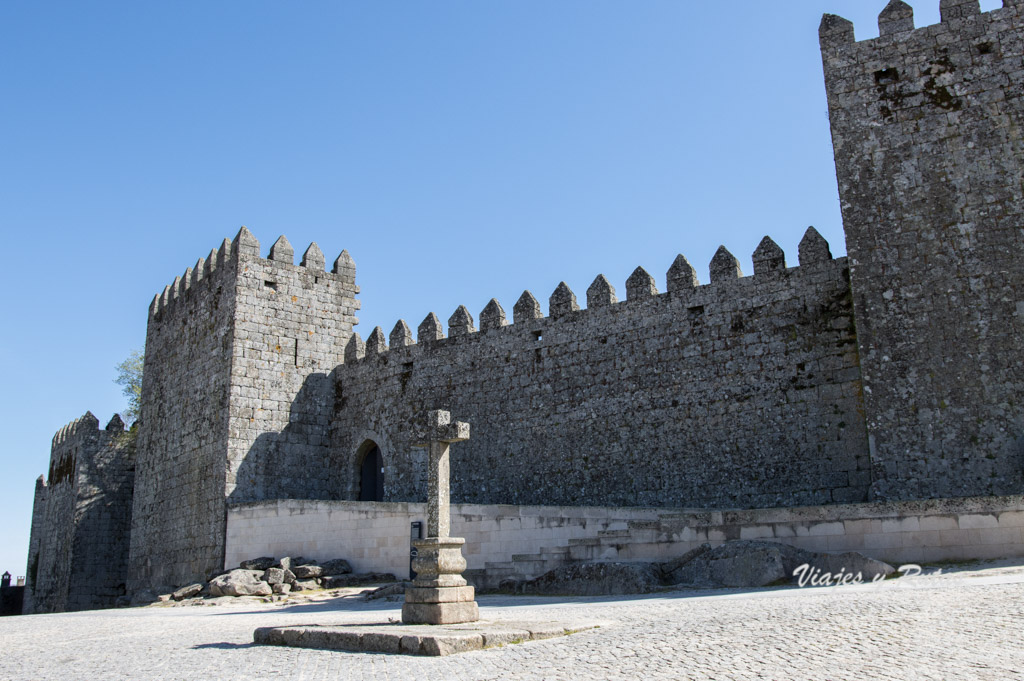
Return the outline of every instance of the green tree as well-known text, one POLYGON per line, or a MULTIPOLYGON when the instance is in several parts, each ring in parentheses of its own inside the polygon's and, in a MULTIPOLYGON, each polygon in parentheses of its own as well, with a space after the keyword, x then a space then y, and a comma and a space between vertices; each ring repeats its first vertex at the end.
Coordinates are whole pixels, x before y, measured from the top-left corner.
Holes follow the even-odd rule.
POLYGON ((138 417, 140 412, 142 380, 143 373, 144 353, 139 350, 133 350, 125 361, 116 366, 118 374, 115 382, 123 387, 123 393, 128 400, 128 406, 121 416, 129 427, 138 417))

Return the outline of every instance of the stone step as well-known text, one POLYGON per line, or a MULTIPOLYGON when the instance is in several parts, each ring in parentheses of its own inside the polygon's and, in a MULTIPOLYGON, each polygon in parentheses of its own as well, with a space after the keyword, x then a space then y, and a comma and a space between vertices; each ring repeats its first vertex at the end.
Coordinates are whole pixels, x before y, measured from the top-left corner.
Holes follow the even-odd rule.
POLYGON ((617 529, 615 530, 602 530, 598 532, 598 538, 628 538, 630 535, 630 529, 617 529))
POLYGON ((585 538, 577 538, 569 539, 569 548, 571 553, 573 547, 582 546, 598 546, 602 544, 598 538, 593 538, 587 537, 585 538))

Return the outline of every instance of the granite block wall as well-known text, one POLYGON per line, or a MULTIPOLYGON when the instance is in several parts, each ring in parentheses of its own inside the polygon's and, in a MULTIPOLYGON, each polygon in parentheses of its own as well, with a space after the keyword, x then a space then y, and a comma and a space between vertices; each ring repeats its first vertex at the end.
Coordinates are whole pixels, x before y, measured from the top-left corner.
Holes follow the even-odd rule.
POLYGON ((342 359, 342 350, 356 321, 355 265, 345 251, 328 273, 321 250, 313 243, 296 266, 292 246, 282 236, 262 259, 259 242, 244 226, 233 241, 225 241, 153 300, 147 332, 136 492, 134 503, 130 577, 132 589, 203 579, 223 565, 225 502, 279 496, 301 498, 338 498, 341 484, 332 484, 328 439, 332 386, 327 375, 342 359))
POLYGON ((116 414, 102 431, 95 417, 88 413, 61 429, 53 439, 48 480, 37 482, 26 584, 25 613, 56 612, 113 606, 118 597, 125 595, 132 491, 134 474, 134 440, 123 437, 124 425, 116 414))
POLYGON ((237 260, 233 243, 225 240, 218 250, 214 250, 154 299, 150 308, 146 341, 129 568, 129 590, 133 592, 144 587, 182 583, 217 570, 222 560, 222 543, 230 365, 232 352, 237 260))
POLYGON ((1024 264, 1024 142, 1021 132, 1024 121, 1024 19, 1019 2, 1006 2, 1004 8, 982 13, 977 0, 941 0, 941 24, 914 29, 913 10, 901 1, 890 2, 879 18, 880 38, 856 42, 852 23, 828 14, 822 21, 820 35, 836 165, 850 264, 874 478, 872 497, 902 499, 1021 493, 1024 489, 1024 264))
POLYGON ((452 499, 453 503, 729 507, 816 504, 865 500, 871 483, 846 260, 832 260, 824 240, 811 228, 801 245, 800 267, 786 268, 782 251, 767 238, 755 252, 755 275, 741 278, 738 260, 722 248, 711 264, 712 283, 699 287, 692 268, 681 255, 668 271, 668 292, 658 294, 654 279, 640 267, 626 283, 627 299, 619 302, 611 284, 601 275, 588 290, 586 310, 563 282, 550 298, 548 317, 528 291, 515 306, 514 323, 508 325, 496 300, 481 313, 481 331, 463 306, 451 316, 447 339, 433 313, 420 326, 415 344, 404 322, 395 325, 389 349, 379 328, 364 343, 354 336, 338 370, 332 441, 337 456, 346 457, 347 499, 358 499, 360 457, 370 439, 383 450, 385 501, 418 501, 425 498, 423 450, 411 447, 412 421, 430 409, 445 409, 472 426, 472 439, 452 447, 452 499))
POLYGON ((324 257, 315 243, 307 250, 300 265, 294 265, 294 251, 283 235, 271 248, 267 259, 259 258, 259 244, 251 235, 243 242, 236 286, 233 344, 231 362, 226 493, 231 502, 271 498, 340 499, 339 471, 331 463, 329 428, 333 399, 333 385, 328 376, 342 360, 344 347, 358 321, 354 261, 343 251, 330 272, 325 271, 324 257))

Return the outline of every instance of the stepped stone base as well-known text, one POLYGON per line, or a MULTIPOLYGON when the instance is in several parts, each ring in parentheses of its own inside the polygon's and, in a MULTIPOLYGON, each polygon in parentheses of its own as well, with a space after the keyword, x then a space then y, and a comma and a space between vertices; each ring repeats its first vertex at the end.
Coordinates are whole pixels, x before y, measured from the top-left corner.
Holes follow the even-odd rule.
POLYGON ((442 625, 474 622, 479 620, 479 610, 476 602, 472 600, 464 602, 416 603, 404 602, 402 609, 402 623, 407 624, 419 624, 442 625))
POLYGON ((266 627, 254 630, 254 644, 347 651, 432 656, 443 656, 486 648, 564 636, 610 624, 606 622, 574 622, 570 625, 553 622, 493 622, 486 621, 435 627, 392 625, 318 626, 266 627))

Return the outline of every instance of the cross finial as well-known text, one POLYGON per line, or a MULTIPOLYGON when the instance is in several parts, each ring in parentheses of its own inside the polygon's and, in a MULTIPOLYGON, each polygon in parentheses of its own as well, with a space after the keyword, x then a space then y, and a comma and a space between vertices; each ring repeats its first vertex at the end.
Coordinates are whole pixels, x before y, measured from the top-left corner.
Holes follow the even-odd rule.
POLYGON ((414 447, 427 447, 433 442, 446 443, 461 442, 470 439, 470 428, 468 423, 462 422, 452 422, 450 412, 443 410, 432 410, 427 413, 425 424, 417 430, 414 447))

